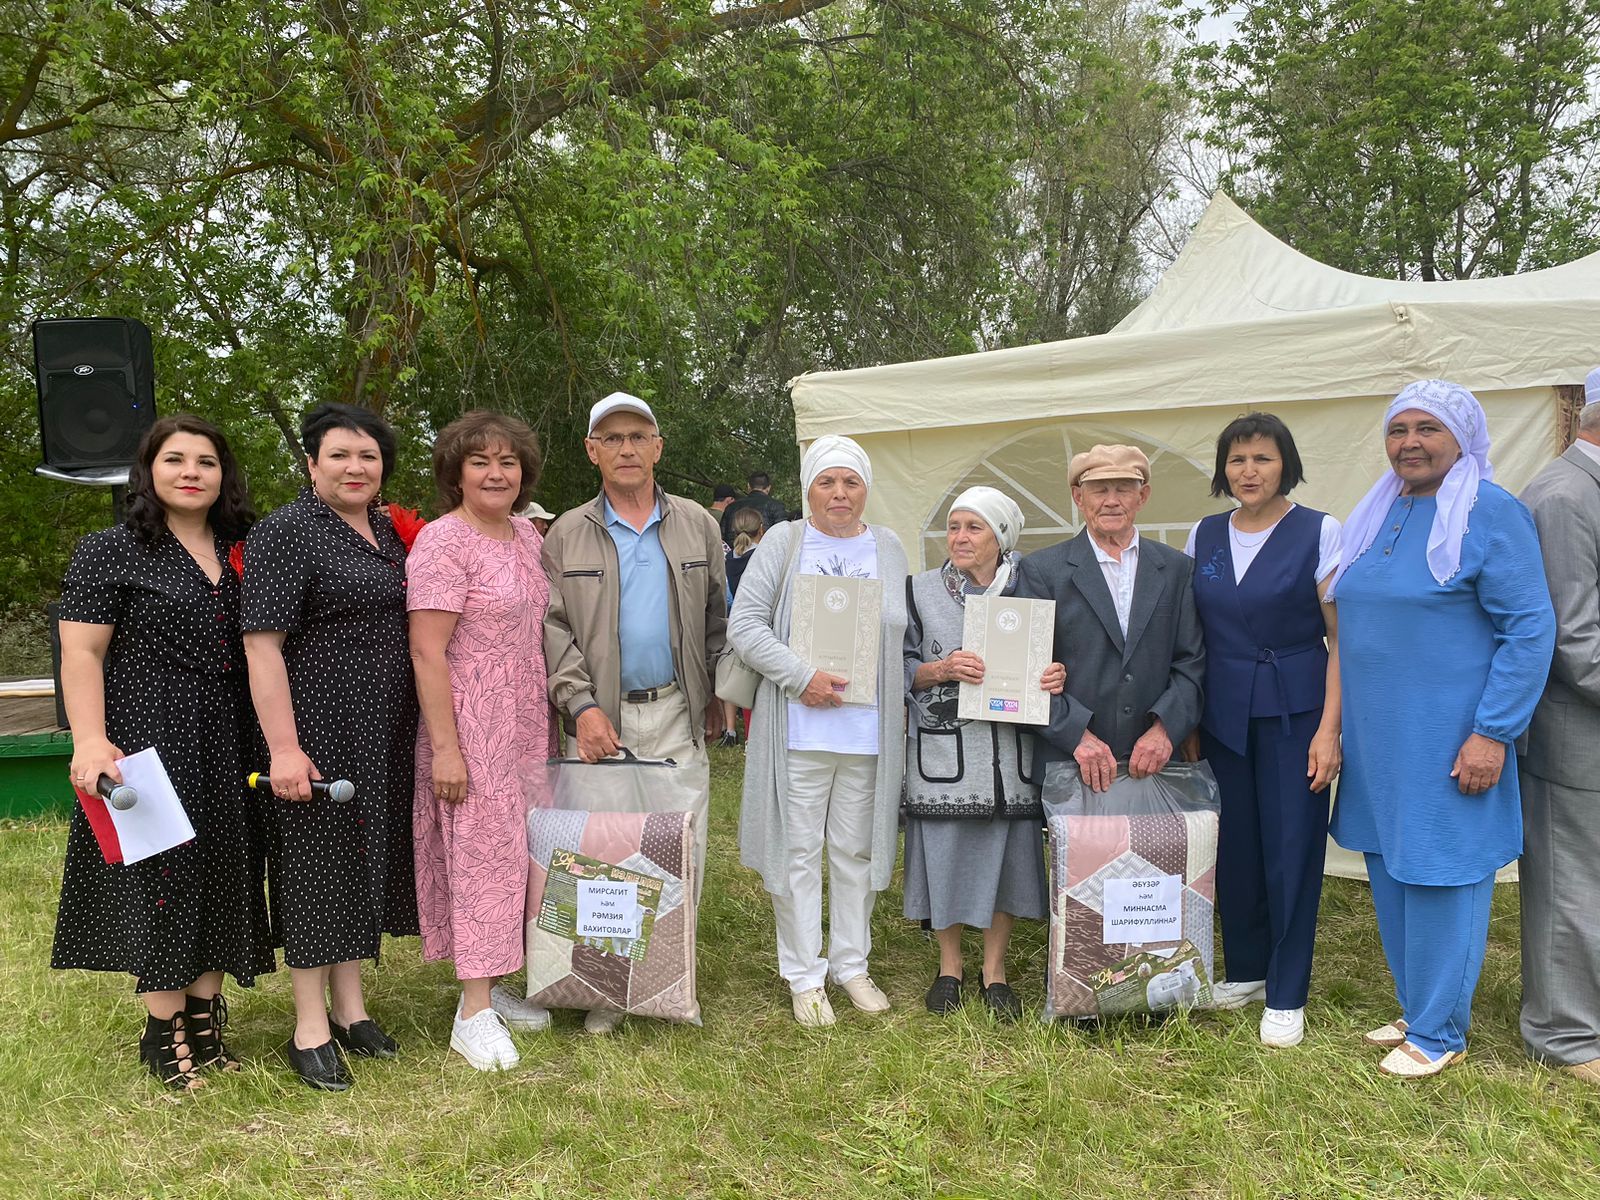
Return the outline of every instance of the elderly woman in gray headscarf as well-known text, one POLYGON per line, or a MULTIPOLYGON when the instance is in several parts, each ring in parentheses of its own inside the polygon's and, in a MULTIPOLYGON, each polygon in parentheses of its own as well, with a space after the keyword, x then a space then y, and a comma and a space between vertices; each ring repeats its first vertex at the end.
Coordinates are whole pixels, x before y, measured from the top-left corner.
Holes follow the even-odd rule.
POLYGON ((827 1026, 836 1020, 823 986, 831 978, 860 1012, 886 1012, 890 1003, 868 974, 871 911, 877 892, 888 886, 896 857, 898 809, 904 765, 904 701, 900 650, 905 624, 906 555, 893 531, 862 520, 872 480, 871 464, 861 447, 847 437, 825 436, 812 445, 802 460, 802 485, 809 514, 806 521, 779 523, 760 541, 745 571, 729 621, 728 637, 739 657, 761 675, 748 744, 740 829, 741 862, 760 872, 775 910, 779 971, 791 989, 794 1017, 805 1026, 827 1026), (811 666, 789 647, 795 579, 801 575, 849 576, 883 581, 876 705, 844 704, 841 692, 849 681, 811 666), (822 857, 826 848, 830 881, 830 929, 826 957, 822 937, 822 857))
MULTIPOLYGON (((1016 502, 992 487, 967 488, 951 505, 947 521, 947 562, 908 580, 904 664, 912 720, 908 726, 904 914, 909 918, 931 922, 940 950, 939 970, 924 1000, 929 1011, 943 1016, 961 1005, 964 976, 961 940, 964 925, 983 930, 983 964, 977 985, 986 1008, 1004 1021, 1021 1016, 1021 1003, 1007 983, 1005 957, 1015 919, 1044 919, 1048 909, 1038 780, 1032 778, 1033 736, 1024 726, 957 718, 959 684, 983 682, 985 665, 979 654, 961 648, 967 596, 1012 594, 1017 544, 1025 520, 1016 502)), ((1041 689, 1058 695, 1064 688, 1065 667, 1052 662, 1038 681, 1041 689)))

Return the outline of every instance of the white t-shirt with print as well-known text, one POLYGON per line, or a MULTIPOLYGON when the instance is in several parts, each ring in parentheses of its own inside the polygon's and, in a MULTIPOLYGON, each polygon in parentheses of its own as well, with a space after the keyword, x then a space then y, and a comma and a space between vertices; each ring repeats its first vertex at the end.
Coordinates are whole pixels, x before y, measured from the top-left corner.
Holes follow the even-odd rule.
MULTIPOLYGON (((877 706, 851 705, 816 709, 791 700, 788 712, 788 748, 794 750, 876 755, 879 751, 879 718, 877 706)), ((819 532, 807 521, 796 568, 798 573, 873 579, 878 578, 876 540, 870 529, 850 538, 836 538, 819 532)))

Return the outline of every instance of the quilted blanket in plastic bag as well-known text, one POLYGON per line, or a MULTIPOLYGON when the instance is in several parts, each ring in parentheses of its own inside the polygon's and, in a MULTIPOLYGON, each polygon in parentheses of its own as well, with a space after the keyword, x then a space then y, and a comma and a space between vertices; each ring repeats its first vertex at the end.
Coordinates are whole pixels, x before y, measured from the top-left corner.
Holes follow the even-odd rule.
POLYGON ((530 784, 527 824, 530 866, 525 929, 528 999, 545 1007, 613 1011, 677 1022, 702 1023, 696 990, 697 814, 687 810, 637 811, 673 802, 674 777, 643 762, 594 764, 553 762, 544 767, 545 779, 530 784), (653 804, 643 804, 634 792, 652 792, 653 804), (614 805, 623 811, 585 811, 614 805))
POLYGON ((1214 971, 1213 914, 1219 799, 1214 778, 1206 764, 1172 764, 1157 776, 1135 781, 1121 769, 1109 791, 1097 794, 1083 787, 1073 763, 1056 763, 1048 771, 1043 794, 1050 842, 1050 906, 1046 1017, 1086 1017, 1209 1005, 1214 971))

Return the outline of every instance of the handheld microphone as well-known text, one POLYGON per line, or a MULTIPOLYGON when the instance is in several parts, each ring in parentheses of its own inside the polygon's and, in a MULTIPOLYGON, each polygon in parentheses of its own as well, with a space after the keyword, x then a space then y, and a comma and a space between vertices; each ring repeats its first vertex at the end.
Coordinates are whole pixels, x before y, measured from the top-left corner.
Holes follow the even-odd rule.
POLYGON ((118 784, 105 774, 100 774, 96 784, 96 790, 115 810, 124 811, 132 809, 138 803, 138 794, 135 788, 126 784, 118 784))
MULTIPOLYGON (((310 781, 313 795, 324 795, 336 803, 346 803, 354 799, 356 792, 353 782, 343 779, 330 781, 316 780, 310 781)), ((246 778, 247 785, 253 789, 271 790, 270 777, 263 772, 251 772, 246 778)))

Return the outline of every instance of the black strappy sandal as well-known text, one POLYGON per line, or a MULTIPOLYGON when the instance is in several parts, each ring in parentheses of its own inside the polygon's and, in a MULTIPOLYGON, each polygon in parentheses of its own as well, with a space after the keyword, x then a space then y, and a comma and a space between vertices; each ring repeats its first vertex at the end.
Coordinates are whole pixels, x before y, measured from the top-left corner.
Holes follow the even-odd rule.
POLYGON ((223 1031, 228 1021, 228 1009, 224 998, 220 992, 208 1000, 190 995, 186 999, 185 1014, 188 1024, 188 1037, 197 1065, 202 1068, 213 1067, 225 1071, 237 1071, 242 1069, 242 1063, 233 1057, 223 1039, 223 1031))
POLYGON ((190 1091, 202 1086, 204 1081, 199 1076, 193 1048, 188 1039, 185 1013, 181 1012, 164 1021, 148 1013, 146 1026, 140 1041, 140 1056, 153 1075, 165 1085, 181 1091, 190 1091))

